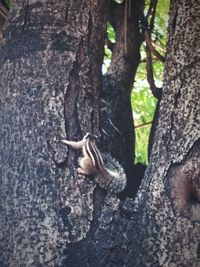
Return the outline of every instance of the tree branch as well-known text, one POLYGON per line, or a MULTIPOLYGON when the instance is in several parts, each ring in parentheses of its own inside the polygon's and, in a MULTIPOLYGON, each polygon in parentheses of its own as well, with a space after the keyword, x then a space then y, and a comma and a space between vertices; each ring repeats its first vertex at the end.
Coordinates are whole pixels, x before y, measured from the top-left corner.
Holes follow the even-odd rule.
POLYGON ((147 44, 152 53, 154 54, 156 58, 160 60, 161 62, 165 62, 165 57, 160 54, 155 48, 152 44, 151 37, 150 33, 151 33, 154 27, 155 16, 156 14, 156 9, 158 0, 151 0, 148 12, 145 18, 143 18, 148 26, 145 27, 144 35, 145 41, 147 44), (148 19, 151 14, 151 18, 149 24, 149 26, 148 23, 148 19))
POLYGON ((146 50, 147 60, 146 64, 147 76, 147 80, 148 82, 153 95, 155 97, 158 99, 160 99, 161 95, 161 88, 156 87, 154 79, 153 68, 152 60, 151 51, 147 45, 146 50))
POLYGON ((149 25, 150 27, 150 31, 152 31, 154 27, 155 16, 156 14, 156 9, 158 0, 152 0, 152 12, 150 21, 149 25))
POLYGON ((160 54, 154 47, 152 44, 149 32, 148 32, 146 29, 144 33, 145 39, 145 41, 147 45, 150 50, 155 56, 156 58, 160 60, 160 61, 164 63, 165 61, 165 57, 160 54))

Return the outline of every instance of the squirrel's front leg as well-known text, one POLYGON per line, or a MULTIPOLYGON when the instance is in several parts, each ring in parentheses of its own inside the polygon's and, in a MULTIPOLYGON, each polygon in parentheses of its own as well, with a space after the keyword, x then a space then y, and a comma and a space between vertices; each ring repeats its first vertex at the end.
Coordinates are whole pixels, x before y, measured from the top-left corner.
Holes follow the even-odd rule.
POLYGON ((85 135, 82 140, 78 141, 71 141, 64 139, 61 140, 62 143, 68 145, 74 149, 82 149, 86 142, 89 134, 88 133, 86 134, 85 135))
POLYGON ((61 142, 67 145, 68 145, 74 149, 79 150, 77 149, 82 149, 83 157, 82 156, 79 160, 79 168, 77 169, 78 173, 78 174, 90 176, 95 174, 96 169, 91 159, 86 151, 86 143, 88 142, 88 138, 92 135, 88 133, 83 137, 83 139, 79 141, 75 141, 61 140, 61 142))
POLYGON ((82 149, 86 141, 87 140, 82 139, 81 141, 76 141, 78 142, 74 141, 63 140, 65 139, 61 140, 62 143, 68 145, 74 149, 82 149))

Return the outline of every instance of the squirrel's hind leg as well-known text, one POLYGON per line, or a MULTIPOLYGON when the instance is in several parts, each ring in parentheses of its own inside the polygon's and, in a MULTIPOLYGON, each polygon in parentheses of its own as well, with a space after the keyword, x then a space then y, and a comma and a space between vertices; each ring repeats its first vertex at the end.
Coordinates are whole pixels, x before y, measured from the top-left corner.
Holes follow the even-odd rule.
POLYGON ((78 173, 84 175, 91 176, 89 175, 94 175, 95 173, 95 167, 92 162, 92 160, 88 157, 81 157, 79 160, 79 164, 78 173))

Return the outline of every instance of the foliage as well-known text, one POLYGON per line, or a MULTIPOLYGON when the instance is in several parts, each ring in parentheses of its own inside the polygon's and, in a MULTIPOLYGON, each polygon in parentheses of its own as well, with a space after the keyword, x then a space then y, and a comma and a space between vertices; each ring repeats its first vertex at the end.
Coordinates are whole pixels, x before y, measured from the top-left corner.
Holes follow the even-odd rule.
MULTIPOLYGON (((145 45, 142 45, 141 50, 141 63, 139 67, 135 78, 136 82, 135 81, 133 92, 132 90, 131 100, 135 122, 135 125, 141 125, 152 121, 156 105, 156 99, 152 95, 149 89, 148 84, 146 80, 146 67, 144 61, 146 61, 145 45)), ((169 0, 159 0, 157 5, 156 12, 154 27, 152 33, 152 42, 157 51, 164 56, 166 44, 168 18, 169 0)), ((147 153, 148 142, 151 125, 148 124, 143 127, 137 128, 135 129, 136 135, 136 148, 135 152, 136 156, 136 162, 140 162, 147 163, 148 156, 147 153)), ((154 77, 156 86, 161 87, 162 83, 163 76, 164 64, 153 57, 153 61, 154 77)), ((149 5, 149 1, 147 1, 146 6, 145 12, 147 12, 149 5)))
POLYGON ((156 105, 156 100, 152 95, 150 90, 147 85, 146 81, 138 80, 135 84, 134 88, 132 91, 131 98, 131 102, 133 109, 133 114, 135 127, 136 141, 136 147, 135 151, 136 157, 136 162, 142 162, 146 164, 148 163, 147 160, 148 157, 147 152, 148 140, 150 132, 151 126, 151 124, 156 105))
MULTIPOLYGON (((102 69, 103 74, 105 74, 110 64, 112 57, 112 53, 110 49, 109 49, 107 45, 105 45, 104 52, 105 53, 102 69)), ((113 45, 115 42, 115 32, 113 28, 110 23, 107 23, 107 33, 108 41, 112 43, 113 45)))
POLYGON ((107 32, 108 38, 111 43, 115 43, 116 35, 115 37, 115 32, 113 28, 110 23, 107 23, 107 32))

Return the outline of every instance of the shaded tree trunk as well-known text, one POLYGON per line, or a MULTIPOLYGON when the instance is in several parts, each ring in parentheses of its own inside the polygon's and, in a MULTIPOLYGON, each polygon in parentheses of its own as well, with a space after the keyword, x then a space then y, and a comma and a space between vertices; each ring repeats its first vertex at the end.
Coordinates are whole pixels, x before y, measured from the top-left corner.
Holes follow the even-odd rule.
MULTIPOLYGON (((110 196, 88 179, 78 178, 76 171, 77 154, 67 149, 58 141, 65 136, 69 139, 79 139, 86 132, 93 132, 100 136, 100 96, 104 97, 108 103, 110 89, 111 98, 116 95, 113 109, 117 112, 118 95, 122 96, 122 104, 127 104, 127 108, 121 109, 124 115, 118 121, 109 106, 108 110, 113 124, 119 130, 119 134, 103 120, 101 124, 115 140, 108 145, 107 137, 103 136, 103 145, 127 167, 123 157, 125 149, 119 150, 122 145, 132 144, 130 127, 126 130, 122 119, 130 121, 130 108, 129 104, 130 88, 133 79, 130 74, 135 72, 139 58, 139 48, 140 40, 134 40, 139 33, 137 12, 133 10, 136 21, 130 19, 130 25, 134 25, 133 44, 128 44, 127 49, 117 43, 113 55, 113 61, 105 81, 103 93, 101 91, 102 83, 101 68, 106 27, 106 17, 111 15, 109 1, 60 1, 55 3, 47 1, 22 1, 16 0, 10 15, 4 41, 1 46, 0 71, 0 161, 0 252, 0 266, 134 266, 138 267, 149 266, 190 266, 195 267, 199 265, 200 250, 199 207, 200 203, 199 174, 199 132, 199 90, 198 86, 199 64, 197 55, 199 42, 199 17, 198 0, 186 1, 172 1, 169 31, 168 51, 162 100, 160 105, 158 125, 154 139, 155 141, 151 156, 151 162, 142 185, 135 201, 127 198, 123 203, 115 196, 110 196), (125 56, 131 51, 134 60, 130 62, 125 56), (121 64, 115 69, 117 62, 121 64), (122 132, 125 137, 120 139, 122 132)), ((116 20, 112 22, 121 39, 124 43, 123 32, 116 20)), ((124 5, 114 6, 112 12, 119 12, 119 22, 124 5)), ((131 1, 136 5, 139 1, 131 1)))
POLYGON ((133 173, 135 153, 135 137, 132 111, 130 97, 131 91, 133 87, 133 83, 138 65, 140 62, 140 48, 142 41, 139 24, 140 18, 143 13, 144 5, 144 1, 126 1, 122 6, 111 0, 108 17, 116 33, 116 42, 113 49, 112 60, 107 73, 104 78, 102 97, 103 101, 101 106, 102 108, 102 127, 106 132, 103 131, 102 140, 103 138, 103 144, 107 151, 122 164, 126 172, 128 181, 126 191, 120 196, 133 196, 133 192, 137 190, 137 186, 134 182, 137 176, 133 173))

